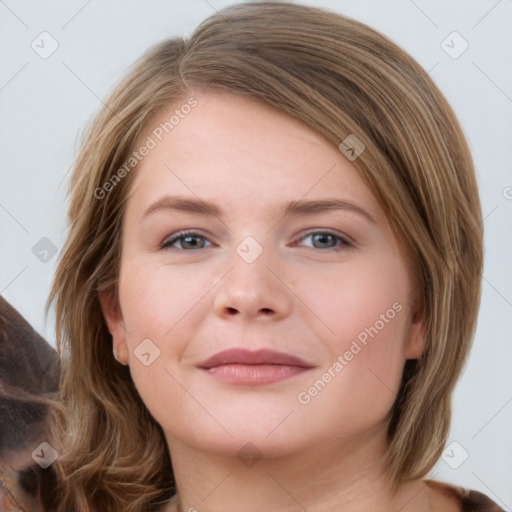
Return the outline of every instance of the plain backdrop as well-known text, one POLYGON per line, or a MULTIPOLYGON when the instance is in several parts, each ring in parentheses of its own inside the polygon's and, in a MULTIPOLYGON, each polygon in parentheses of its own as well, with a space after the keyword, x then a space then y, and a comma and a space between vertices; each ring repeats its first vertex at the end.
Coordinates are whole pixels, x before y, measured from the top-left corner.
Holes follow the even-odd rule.
MULTIPOLYGON (((66 191, 80 132, 100 107, 102 101, 130 64, 153 44, 176 35, 188 36, 203 19, 232 2, 217 0, 158 1, 94 0, 40 1, 0 0, 0 180, 0 291, 51 344, 55 346, 53 311, 44 319, 44 307, 61 248, 66 236, 66 191)), ((472 356, 454 394, 452 427, 446 451, 429 477, 482 491, 510 512, 512 508, 512 282, 511 262, 512 178, 512 0, 449 1, 403 0, 313 0, 308 4, 328 8, 357 19, 381 31, 415 57, 448 98, 460 120, 474 156, 482 201, 485 235, 485 265, 482 302, 472 356)))

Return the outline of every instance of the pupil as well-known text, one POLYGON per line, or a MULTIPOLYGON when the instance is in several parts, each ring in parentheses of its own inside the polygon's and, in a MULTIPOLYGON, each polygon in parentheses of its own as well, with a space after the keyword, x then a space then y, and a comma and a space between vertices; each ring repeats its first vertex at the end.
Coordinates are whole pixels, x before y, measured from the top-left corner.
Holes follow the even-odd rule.
POLYGON ((185 237, 185 243, 193 246, 197 246, 197 243, 193 243, 195 242, 193 241, 197 239, 197 237, 192 236, 189 236, 185 237))
POLYGON ((328 243, 328 238, 332 236, 329 234, 319 234, 315 236, 319 237, 318 238, 318 240, 321 244, 328 243))

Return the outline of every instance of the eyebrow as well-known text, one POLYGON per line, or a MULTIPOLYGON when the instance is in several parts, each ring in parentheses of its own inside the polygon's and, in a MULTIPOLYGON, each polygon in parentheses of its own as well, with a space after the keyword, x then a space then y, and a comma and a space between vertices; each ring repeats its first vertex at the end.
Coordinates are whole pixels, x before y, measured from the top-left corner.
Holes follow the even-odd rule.
MULTIPOLYGON (((281 205, 281 209, 283 216, 303 216, 323 213, 327 211, 340 210, 352 211, 360 215, 372 223, 377 223, 374 217, 369 214, 366 210, 355 204, 347 201, 335 198, 317 200, 302 200, 292 201, 281 205)), ((144 212, 143 217, 145 217, 152 213, 163 210, 180 211, 225 218, 225 213, 220 206, 210 201, 178 196, 165 196, 149 206, 144 212)))

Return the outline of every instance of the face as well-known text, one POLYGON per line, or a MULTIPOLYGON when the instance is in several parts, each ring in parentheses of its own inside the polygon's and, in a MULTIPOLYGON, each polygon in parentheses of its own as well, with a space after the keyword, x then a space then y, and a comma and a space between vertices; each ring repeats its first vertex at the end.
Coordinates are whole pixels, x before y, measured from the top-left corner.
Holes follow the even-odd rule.
MULTIPOLYGON (((423 349, 423 326, 410 310, 414 279, 381 209, 349 160, 334 146, 302 124, 246 98, 230 95, 194 94, 198 104, 165 135, 143 159, 134 174, 124 216, 118 302, 112 303, 105 294, 101 296, 104 314, 121 362, 129 364, 132 378, 144 403, 163 429, 171 449, 178 441, 203 450, 234 454, 248 441, 267 454, 288 454, 329 439, 345 440, 370 430, 385 429, 384 420, 395 399, 406 359, 418 357, 423 349)), ((177 110, 175 104, 151 122, 142 141, 177 110)))

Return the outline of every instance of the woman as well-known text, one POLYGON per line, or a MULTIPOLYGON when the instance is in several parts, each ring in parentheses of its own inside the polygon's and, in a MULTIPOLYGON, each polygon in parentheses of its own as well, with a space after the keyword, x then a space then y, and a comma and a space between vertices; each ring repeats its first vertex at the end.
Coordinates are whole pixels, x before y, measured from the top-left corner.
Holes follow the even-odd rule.
POLYGON ((485 495, 423 478, 441 456, 449 429, 451 394, 467 359, 478 312, 483 257, 480 204, 471 156, 459 125, 444 97, 418 64, 384 36, 354 20, 306 6, 268 2, 233 5, 205 21, 190 38, 165 41, 150 50, 117 87, 89 129, 71 180, 70 232, 49 299, 56 302, 59 351, 65 358, 63 397, 67 413, 55 411, 56 428, 63 432, 56 466, 62 480, 62 510, 108 511, 368 510, 413 512, 469 510, 501 510, 485 495))

